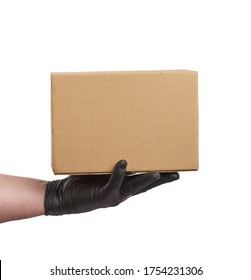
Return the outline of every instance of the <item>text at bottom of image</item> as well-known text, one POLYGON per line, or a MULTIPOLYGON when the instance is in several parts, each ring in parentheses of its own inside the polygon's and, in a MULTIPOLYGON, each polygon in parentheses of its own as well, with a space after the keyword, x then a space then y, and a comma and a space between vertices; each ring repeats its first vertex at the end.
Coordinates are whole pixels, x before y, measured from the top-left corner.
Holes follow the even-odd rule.
POLYGON ((128 268, 116 268, 114 269, 107 266, 100 268, 91 267, 85 268, 80 268, 72 267, 62 268, 58 266, 54 266, 56 267, 50 269, 50 276, 137 276, 141 275, 148 276, 201 276, 204 272, 202 267, 186 266, 148 266, 140 269, 128 268))

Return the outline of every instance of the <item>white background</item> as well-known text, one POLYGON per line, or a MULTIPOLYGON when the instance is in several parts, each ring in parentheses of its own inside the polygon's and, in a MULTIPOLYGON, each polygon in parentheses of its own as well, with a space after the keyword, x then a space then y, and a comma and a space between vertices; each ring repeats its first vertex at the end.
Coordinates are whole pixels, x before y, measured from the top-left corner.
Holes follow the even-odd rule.
MULTIPOLYGON (((50 72, 59 71, 149 70, 172 69, 190 69, 199 71, 200 139, 200 170, 196 172, 181 172, 179 181, 165 185, 129 200, 117 207, 83 214, 59 217, 39 217, 0 225, 0 255, 3 279, 53 279, 48 270, 56 265, 63 267, 102 267, 106 265, 112 267, 142 269, 146 266, 203 266, 204 276, 177 277, 157 276, 153 277, 140 275, 120 279, 251 279, 251 203, 250 165, 251 75, 250 35, 251 17, 250 1, 208 1, 114 0, 67 1, 63 0, 24 1, 0 0, 0 172, 10 174, 51 180, 55 178, 50 167, 50 72)), ((100 277, 106 279, 115 277, 100 277)))

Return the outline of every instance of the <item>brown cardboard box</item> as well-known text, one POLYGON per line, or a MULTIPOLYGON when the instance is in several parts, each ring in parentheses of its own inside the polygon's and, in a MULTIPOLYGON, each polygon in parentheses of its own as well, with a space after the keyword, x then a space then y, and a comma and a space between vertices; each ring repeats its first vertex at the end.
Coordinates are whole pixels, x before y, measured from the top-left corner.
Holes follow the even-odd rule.
POLYGON ((176 70, 172 71, 107 72, 73 73, 51 73, 52 136, 52 167, 55 174, 111 173, 114 166, 119 159, 126 159, 128 163, 127 171, 140 172, 156 170, 162 171, 198 170, 198 76, 196 71, 176 70))

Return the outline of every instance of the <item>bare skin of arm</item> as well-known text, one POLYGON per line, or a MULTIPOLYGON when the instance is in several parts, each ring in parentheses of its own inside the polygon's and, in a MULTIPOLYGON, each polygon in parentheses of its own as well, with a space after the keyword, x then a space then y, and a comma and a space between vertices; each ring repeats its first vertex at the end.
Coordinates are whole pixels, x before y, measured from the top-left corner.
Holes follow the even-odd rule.
POLYGON ((0 174, 0 223, 33 217, 41 215, 44 215, 44 197, 47 181, 37 179, 15 176, 10 175, 0 174))

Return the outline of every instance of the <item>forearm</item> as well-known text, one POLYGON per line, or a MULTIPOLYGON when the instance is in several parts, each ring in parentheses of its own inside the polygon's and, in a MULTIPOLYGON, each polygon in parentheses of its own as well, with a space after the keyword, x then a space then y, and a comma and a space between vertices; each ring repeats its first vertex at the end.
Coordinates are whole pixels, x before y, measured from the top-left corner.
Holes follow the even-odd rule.
POLYGON ((22 219, 42 215, 44 214, 44 197, 47 181, 37 179, 22 177, 0 174, 0 223, 8 221, 22 219))

